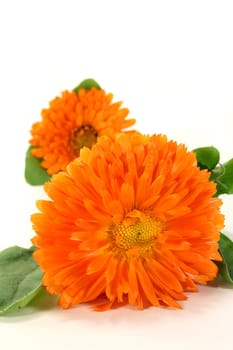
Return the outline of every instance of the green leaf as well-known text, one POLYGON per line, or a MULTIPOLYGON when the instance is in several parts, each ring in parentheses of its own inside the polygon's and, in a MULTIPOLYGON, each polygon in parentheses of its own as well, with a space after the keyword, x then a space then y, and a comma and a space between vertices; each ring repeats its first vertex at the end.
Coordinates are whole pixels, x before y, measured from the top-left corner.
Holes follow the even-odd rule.
POLYGON ((8 314, 8 313, 16 311, 28 304, 39 292, 42 288, 42 277, 43 273, 34 259, 32 255, 35 248, 33 247, 27 249, 16 246, 13 246, 0 252, 0 315, 8 314))
POLYGON ((88 90, 91 90, 94 86, 97 89, 101 89, 100 85, 94 80, 92 79, 87 79, 83 80, 76 88, 75 86, 74 90, 77 94, 81 88, 88 90))
POLYGON ((219 273, 223 281, 233 284, 233 241, 232 241, 226 236, 222 233, 221 234, 219 244, 219 250, 222 256, 223 260, 222 262, 218 262, 219 273))
POLYGON ((51 178, 50 177, 50 176, 45 169, 40 166, 40 164, 42 160, 41 158, 34 157, 31 153, 32 146, 30 146, 27 151, 26 153, 25 166, 25 178, 27 182, 31 185, 42 185, 51 178))
POLYGON ((208 146, 210 147, 203 147, 192 150, 196 153, 197 162, 200 169, 206 169, 211 170, 215 168, 219 161, 220 157, 219 151, 214 147, 212 146, 208 146))
POLYGON ((210 178, 210 180, 215 181, 217 185, 217 195, 226 194, 233 194, 233 158, 227 162, 219 166, 212 170, 212 174, 210 178))

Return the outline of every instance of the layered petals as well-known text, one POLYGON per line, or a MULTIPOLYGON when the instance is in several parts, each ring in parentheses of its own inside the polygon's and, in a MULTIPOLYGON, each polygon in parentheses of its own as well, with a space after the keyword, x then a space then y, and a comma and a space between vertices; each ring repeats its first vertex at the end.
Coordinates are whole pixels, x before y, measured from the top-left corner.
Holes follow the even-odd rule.
POLYGON ((90 148, 96 143, 99 136, 106 135, 112 138, 118 133, 129 127, 135 123, 135 119, 126 119, 129 112, 127 108, 121 108, 121 102, 112 102, 113 97, 112 93, 106 94, 104 90, 93 88, 90 90, 80 89, 78 93, 71 91, 64 91, 61 96, 56 98, 50 102, 49 108, 41 110, 42 120, 33 124, 31 131, 32 136, 30 143, 33 147, 31 151, 32 155, 42 159, 41 165, 51 175, 65 169, 68 164, 79 155, 80 151, 84 146, 90 148))
POLYGON ((60 295, 59 304, 64 308, 87 302, 94 302, 94 308, 99 311, 127 303, 140 309, 150 306, 168 306, 181 309, 183 300, 187 299, 186 292, 198 291, 197 284, 205 284, 216 277, 217 267, 214 261, 221 260, 218 250, 219 233, 223 226, 224 221, 220 210, 221 200, 213 197, 216 191, 215 183, 209 181, 209 172, 198 168, 194 152, 188 152, 185 146, 167 140, 166 136, 161 135, 147 136, 133 134, 120 134, 114 139, 103 135, 91 149, 83 148, 79 157, 68 165, 67 170, 56 175, 44 187, 51 200, 38 201, 39 212, 31 216, 36 235, 32 242, 38 247, 34 255, 44 272, 43 282, 48 292, 60 295))

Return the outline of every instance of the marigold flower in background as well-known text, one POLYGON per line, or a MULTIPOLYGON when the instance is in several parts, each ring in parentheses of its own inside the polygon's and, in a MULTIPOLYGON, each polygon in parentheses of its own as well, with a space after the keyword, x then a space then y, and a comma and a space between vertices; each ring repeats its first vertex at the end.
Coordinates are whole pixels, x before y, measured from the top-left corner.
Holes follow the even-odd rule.
POLYGON ((67 164, 79 155, 81 148, 85 146, 90 148, 96 143, 98 136, 106 135, 112 138, 117 133, 122 131, 135 123, 134 119, 126 119, 129 112, 127 108, 121 108, 122 102, 118 102, 112 103, 113 95, 110 93, 106 94, 104 90, 93 87, 90 91, 82 88, 78 92, 72 91, 64 91, 60 97, 56 97, 50 104, 49 108, 42 110, 42 120, 32 125, 31 133, 32 137, 30 143, 33 147, 31 151, 32 155, 38 158, 42 158, 41 167, 45 168, 48 174, 52 175, 66 168, 67 164))
POLYGON ((217 268, 213 260, 221 261, 218 251, 219 232, 223 226, 223 216, 220 212, 221 200, 213 197, 217 188, 214 182, 210 182, 208 170, 199 170, 194 152, 188 152, 185 146, 172 141, 161 135, 147 136, 135 134, 119 134, 114 141, 109 137, 102 137, 91 149, 83 148, 79 157, 68 166, 66 172, 61 172, 53 177, 51 181, 45 184, 45 190, 51 200, 41 200, 37 202, 40 212, 32 215, 33 226, 36 234, 32 241, 37 247, 34 256, 44 272, 43 283, 49 293, 60 295, 59 304, 65 309, 77 304, 95 301, 95 310, 105 310, 114 306, 127 303, 140 309, 150 305, 157 306, 161 305, 181 308, 179 301, 187 299, 185 292, 197 292, 197 284, 205 284, 216 277, 217 268))

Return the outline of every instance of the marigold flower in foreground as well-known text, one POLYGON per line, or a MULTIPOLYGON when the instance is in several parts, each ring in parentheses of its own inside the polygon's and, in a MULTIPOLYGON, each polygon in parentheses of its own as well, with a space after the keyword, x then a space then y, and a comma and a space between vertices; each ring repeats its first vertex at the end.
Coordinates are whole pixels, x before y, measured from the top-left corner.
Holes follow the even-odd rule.
POLYGON ((92 149, 83 148, 79 157, 68 166, 66 172, 61 172, 53 177, 51 181, 45 184, 45 189, 51 200, 42 200, 37 203, 40 212, 32 215, 33 226, 37 234, 33 239, 33 243, 38 247, 34 255, 44 272, 43 283, 49 293, 60 295, 59 304, 65 309, 77 304, 95 301, 95 310, 104 310, 120 304, 128 303, 141 309, 151 305, 157 306, 164 305, 176 308, 181 307, 177 301, 186 299, 184 292, 193 292, 198 290, 196 284, 205 284, 216 277, 217 268, 213 260, 221 260, 218 250, 219 231, 223 226, 223 217, 220 211, 221 200, 213 197, 216 190, 215 183, 209 181, 209 173, 197 167, 195 154, 186 150, 185 146, 167 140, 166 136, 156 135, 151 137, 134 134, 119 134, 115 141, 107 137, 102 137, 92 149))
POLYGON ((56 97, 50 104, 49 108, 42 110, 42 121, 33 124, 31 131, 32 138, 30 144, 36 147, 31 150, 33 156, 43 159, 40 165, 51 175, 65 169, 68 164, 79 155, 81 148, 85 146, 90 148, 96 143, 98 136, 106 135, 112 137, 135 123, 134 119, 125 120, 129 112, 127 108, 120 108, 122 102, 118 102, 112 103, 113 96, 111 93, 106 94, 104 90, 93 87, 91 90, 80 89, 78 93, 72 91, 70 92, 66 91, 62 93, 61 97, 56 97))

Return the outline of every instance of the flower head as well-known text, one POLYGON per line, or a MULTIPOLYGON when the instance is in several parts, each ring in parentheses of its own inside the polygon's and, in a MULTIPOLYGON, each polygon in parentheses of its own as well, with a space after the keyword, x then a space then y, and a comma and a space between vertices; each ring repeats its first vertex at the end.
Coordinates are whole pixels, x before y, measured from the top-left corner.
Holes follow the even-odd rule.
POLYGON ((53 177, 51 181, 45 184, 45 189, 51 200, 42 200, 37 203, 40 212, 31 216, 36 235, 32 242, 38 247, 34 255, 44 272, 43 282, 48 292, 60 295, 59 303, 64 309, 80 303, 96 301, 95 309, 104 310, 113 306, 126 303, 141 309, 150 305, 165 305, 177 308, 181 307, 177 301, 186 299, 184 292, 197 291, 197 284, 205 284, 216 277, 217 268, 213 260, 221 260, 218 250, 219 231, 223 226, 223 217, 220 211, 221 200, 213 197, 216 190, 215 184, 209 181, 209 174, 207 170, 200 170, 197 166, 195 154, 186 150, 185 146, 168 140, 163 135, 145 136, 134 134, 119 134, 114 141, 108 137, 102 137, 91 149, 83 148, 79 157, 68 166, 66 172, 61 172, 53 177), (100 304, 100 297, 106 301, 100 304))
POLYGON ((41 166, 47 169, 48 174, 52 175, 61 170, 65 170, 66 166, 75 158, 79 155, 81 149, 85 146, 90 148, 96 143, 98 136, 106 135, 112 138, 117 134, 135 123, 134 119, 125 120, 128 113, 128 108, 120 108, 121 102, 112 103, 113 94, 106 94, 104 90, 93 87, 89 90, 81 89, 77 92, 70 92, 66 91, 62 93, 61 97, 56 97, 50 104, 49 108, 42 110, 42 121, 33 124, 31 131, 32 138, 29 143, 34 146, 31 151, 32 155, 42 159, 41 166))

